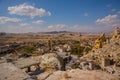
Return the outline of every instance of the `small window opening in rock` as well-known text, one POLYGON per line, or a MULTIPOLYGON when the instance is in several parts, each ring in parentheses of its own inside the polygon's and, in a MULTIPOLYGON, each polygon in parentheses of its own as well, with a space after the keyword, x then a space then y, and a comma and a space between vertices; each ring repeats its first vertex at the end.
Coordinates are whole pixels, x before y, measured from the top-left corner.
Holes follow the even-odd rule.
POLYGON ((110 65, 114 65, 116 63, 112 60, 110 60, 110 65))

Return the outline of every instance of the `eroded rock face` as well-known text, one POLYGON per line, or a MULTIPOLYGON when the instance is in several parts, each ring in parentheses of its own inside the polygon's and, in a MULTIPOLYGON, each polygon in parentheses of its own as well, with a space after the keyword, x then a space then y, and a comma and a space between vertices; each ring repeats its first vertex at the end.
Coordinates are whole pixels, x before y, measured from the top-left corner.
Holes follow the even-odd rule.
POLYGON ((100 59, 101 62, 102 58, 113 60, 115 63, 115 61, 119 61, 120 59, 120 53, 119 49, 120 45, 120 41, 116 41, 118 42, 111 42, 110 44, 106 44, 106 45, 102 47, 104 48, 99 49, 92 53, 91 53, 93 57, 94 55, 94 58, 99 59, 100 59))
POLYGON ((41 59, 40 68, 46 71, 48 71, 52 72, 57 70, 61 70, 62 66, 62 59, 55 53, 48 53, 50 54, 46 54, 41 57, 41 59))
POLYGON ((108 73, 120 75, 120 29, 119 28, 115 28, 113 36, 109 43, 106 43, 102 46, 103 47, 90 52, 86 55, 81 58, 88 58, 95 61, 95 63, 97 63, 101 68, 102 69, 104 70, 102 71, 110 72, 108 73))
POLYGON ((117 26, 114 30, 112 40, 116 40, 120 39, 120 28, 118 27, 117 26))
POLYGON ((88 55, 84 56, 84 58, 88 58, 95 61, 103 70, 104 68, 104 71, 106 71, 110 73, 120 75, 120 71, 119 73, 120 69, 120 49, 119 51, 120 45, 120 41, 118 40, 111 40, 110 43, 106 44, 101 48, 96 50, 94 52, 90 51, 92 52, 88 53, 88 55))
POLYGON ((95 40, 95 44, 93 48, 93 50, 95 50, 103 47, 104 44, 106 40, 105 35, 106 34, 101 34, 103 35, 99 35, 101 36, 99 37, 95 40))

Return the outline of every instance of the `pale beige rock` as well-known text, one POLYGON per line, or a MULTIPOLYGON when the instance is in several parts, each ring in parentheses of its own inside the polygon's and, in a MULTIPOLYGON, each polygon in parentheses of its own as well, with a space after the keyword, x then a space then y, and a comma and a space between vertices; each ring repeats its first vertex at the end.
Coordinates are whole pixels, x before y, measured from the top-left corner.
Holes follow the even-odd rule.
POLYGON ((105 35, 106 34, 102 34, 101 36, 100 34, 100 38, 99 36, 95 41, 95 43, 93 49, 94 50, 101 48, 102 48, 106 40, 105 35))
POLYGON ((110 79, 120 80, 118 79, 117 78, 117 77, 113 75, 100 71, 86 71, 77 69, 73 69, 69 71, 56 71, 54 72, 45 79, 43 80, 112 80, 110 79), (64 74, 66 74, 67 72, 68 76, 67 79, 66 77, 65 79, 64 74))
POLYGON ((35 79, 31 79, 29 75, 28 75, 20 69, 13 65, 14 64, 8 63, 0 63, 0 80, 33 80, 35 79))
POLYGON ((112 40, 116 40, 120 39, 120 28, 118 27, 117 26, 114 30, 112 38, 112 40))
POLYGON ((61 70, 62 65, 61 61, 59 57, 56 53, 50 53, 43 55, 41 58, 40 68, 46 71, 51 72, 58 70, 61 70))
POLYGON ((105 44, 104 46, 103 44, 103 47, 90 52, 86 55, 81 58, 88 58, 92 60, 94 60, 94 62, 100 66, 103 70, 104 71, 105 71, 112 74, 120 75, 120 71, 119 73, 120 69, 120 66, 119 68, 120 62, 120 41, 118 37, 116 39, 114 36, 116 36, 114 35, 119 36, 120 34, 118 29, 120 29, 119 28, 115 29, 113 37, 111 41, 110 39, 110 42, 105 44), (114 66, 118 68, 113 68, 114 66))
POLYGON ((30 71, 35 71, 37 68, 37 66, 30 66, 30 71))
POLYGON ((22 71, 27 73, 28 72, 28 68, 24 68, 23 70, 22 68, 22 71))

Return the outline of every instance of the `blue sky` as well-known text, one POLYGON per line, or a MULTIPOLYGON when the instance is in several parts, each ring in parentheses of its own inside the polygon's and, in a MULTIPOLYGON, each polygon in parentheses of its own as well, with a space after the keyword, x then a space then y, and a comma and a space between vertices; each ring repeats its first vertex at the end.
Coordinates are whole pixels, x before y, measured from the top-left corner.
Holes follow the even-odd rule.
POLYGON ((51 31, 63 31, 61 30, 80 32, 101 32, 110 31, 115 27, 120 27, 120 0, 0 0, 0 32, 20 33, 31 32, 51 31))

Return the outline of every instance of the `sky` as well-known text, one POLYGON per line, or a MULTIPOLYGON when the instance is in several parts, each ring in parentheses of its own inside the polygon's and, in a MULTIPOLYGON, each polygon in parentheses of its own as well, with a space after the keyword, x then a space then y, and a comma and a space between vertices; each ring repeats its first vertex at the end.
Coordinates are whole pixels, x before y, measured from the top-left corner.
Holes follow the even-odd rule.
POLYGON ((112 31, 114 27, 120 27, 120 0, 0 0, 0 32, 17 33, 37 32, 56 31, 63 31, 82 32, 107 32, 112 31))

